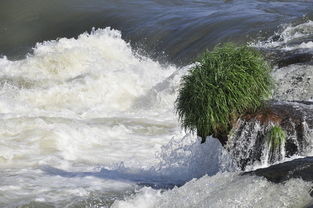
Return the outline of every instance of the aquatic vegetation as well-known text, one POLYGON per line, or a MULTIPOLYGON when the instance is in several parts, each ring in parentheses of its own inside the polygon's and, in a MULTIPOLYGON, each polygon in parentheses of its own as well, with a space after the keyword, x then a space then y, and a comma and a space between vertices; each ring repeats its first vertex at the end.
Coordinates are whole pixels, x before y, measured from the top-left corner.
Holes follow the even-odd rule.
POLYGON ((273 126, 268 132, 266 136, 266 140, 268 145, 271 149, 272 151, 280 147, 282 143, 285 143, 286 137, 287 135, 285 131, 279 126, 273 126))
POLYGON ((228 133, 231 128, 233 122, 242 114, 246 112, 252 112, 259 108, 270 95, 272 86, 272 80, 269 73, 270 67, 259 52, 247 46, 238 46, 231 43, 216 46, 212 51, 205 51, 200 57, 195 67, 190 70, 188 74, 182 77, 179 93, 176 102, 176 110, 183 128, 192 132, 196 131, 204 143, 206 136, 211 135, 219 139, 222 143, 226 142, 228 133))

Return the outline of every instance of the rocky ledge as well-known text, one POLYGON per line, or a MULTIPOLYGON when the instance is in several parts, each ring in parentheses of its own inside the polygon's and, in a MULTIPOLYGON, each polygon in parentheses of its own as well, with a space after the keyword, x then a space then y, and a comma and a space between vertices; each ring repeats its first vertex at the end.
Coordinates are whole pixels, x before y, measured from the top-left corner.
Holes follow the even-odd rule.
MULTIPOLYGON (((312 182, 313 182, 313 157, 307 157, 303 158, 297 159, 294 160, 270 166, 270 167, 258 169, 256 170, 242 173, 242 175, 255 175, 259 176, 264 177, 268 180, 274 183, 282 183, 290 179, 295 178, 299 178, 305 181, 312 182)), ((313 200, 308 204, 303 208, 313 208, 313 200)), ((309 193, 313 198, 313 186, 309 193)))
POLYGON ((230 133, 226 147, 235 159, 240 167, 244 170, 247 166, 252 165, 256 162, 267 163, 273 163, 282 159, 285 157, 290 157, 295 154, 300 155, 306 155, 307 152, 311 151, 312 144, 311 138, 313 134, 313 102, 304 101, 284 102, 281 101, 277 102, 271 102, 262 109, 257 112, 244 115, 239 119, 230 133), (266 134, 274 125, 279 126, 286 132, 287 136, 284 145, 273 152, 269 153, 266 141, 266 134))
POLYGON ((303 158, 297 159, 294 160, 270 166, 270 167, 259 169, 256 170, 243 173, 242 175, 255 175, 264 177, 268 180, 275 183, 280 183, 288 180, 292 178, 300 178, 303 180, 313 182, 313 157, 307 157, 303 158))

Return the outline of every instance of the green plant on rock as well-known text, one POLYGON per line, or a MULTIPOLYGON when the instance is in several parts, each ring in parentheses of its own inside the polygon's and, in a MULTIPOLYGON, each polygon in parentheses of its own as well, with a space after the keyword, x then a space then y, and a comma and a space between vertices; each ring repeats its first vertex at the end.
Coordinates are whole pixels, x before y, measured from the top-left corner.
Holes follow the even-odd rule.
POLYGON ((287 135, 285 131, 279 126, 273 126, 267 133, 266 137, 266 141, 269 147, 271 147, 272 152, 273 151, 281 146, 281 144, 285 143, 286 137, 287 135))
POLYGON ((211 135, 219 139, 222 143, 226 143, 227 135, 232 126, 232 122, 236 120, 242 114, 246 112, 253 112, 265 102, 262 102, 270 96, 272 85, 272 80, 270 76, 270 67, 259 52, 247 46, 237 46, 231 43, 216 46, 212 51, 205 51, 200 57, 197 64, 186 75, 182 77, 178 96, 175 103, 178 116, 182 126, 186 130, 196 132, 202 139, 204 143, 206 136, 211 135))

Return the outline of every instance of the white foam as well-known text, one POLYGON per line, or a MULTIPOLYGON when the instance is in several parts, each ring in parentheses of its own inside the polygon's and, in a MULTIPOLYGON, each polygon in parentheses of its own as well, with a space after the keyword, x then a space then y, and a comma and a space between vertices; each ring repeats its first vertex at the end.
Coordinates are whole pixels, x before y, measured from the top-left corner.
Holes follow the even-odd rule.
POLYGON ((103 168, 100 173, 101 177, 119 180, 134 182, 158 186, 162 186, 166 187, 175 184, 181 185, 194 178, 198 178, 204 175, 213 175, 219 172, 236 171, 237 168, 227 152, 216 138, 207 137, 207 141, 203 144, 200 144, 200 140, 195 136, 189 134, 182 137, 178 136, 174 138, 167 144, 163 146, 161 151, 158 155, 156 165, 149 168, 139 167, 141 168, 127 167, 126 168, 124 163, 111 169, 103 168))
MULTIPOLYGON (((38 43, 34 49, 33 54, 29 54, 25 59, 17 61, 11 61, 4 57, 0 59, 0 169, 1 184, 8 188, 0 191, 0 196, 6 196, 5 205, 13 203, 17 200, 32 200, 35 196, 28 190, 34 190, 34 194, 38 194, 39 200, 54 201, 67 194, 66 190, 73 189, 82 191, 70 193, 71 196, 87 195, 93 190, 98 190, 93 183, 82 185, 76 177, 75 173, 90 171, 92 177, 96 172, 101 179, 106 181, 102 184, 105 188, 108 180, 100 171, 101 168, 120 171, 122 166, 128 170, 145 170, 150 169, 159 163, 159 159, 155 155, 172 137, 181 133, 174 110, 174 103, 180 78, 190 67, 179 69, 173 66, 164 66, 146 57, 140 56, 122 39, 119 31, 106 28, 82 34, 76 39, 63 38, 58 40, 38 43), (48 165, 59 170, 72 172, 74 176, 66 179, 66 175, 55 175, 49 176, 50 171, 40 172, 35 171, 48 165), (54 193, 56 186, 63 183, 71 183, 70 187, 60 187, 59 193, 50 198, 41 193, 54 193), (10 186, 15 181, 20 181, 15 188, 10 186), (15 175, 4 174, 14 169, 15 175), (26 180, 30 175, 38 181, 26 180), (20 189, 18 195, 14 188, 20 189)), ((124 180, 126 184, 134 184, 127 179, 116 179, 116 181, 124 180)), ((0 204, 5 202, 1 199, 0 204)))
POLYGON ((279 208, 290 207, 303 207, 311 201, 312 199, 309 194, 312 184, 298 179, 294 179, 290 180, 284 184, 273 184, 265 179, 254 176, 242 176, 232 173, 225 173, 212 176, 205 176, 197 180, 193 180, 181 187, 168 191, 162 192, 148 188, 143 188, 136 195, 125 200, 116 201, 111 208, 140 208, 175 207, 180 208, 189 207, 206 208, 204 207, 217 208, 251 207, 260 208, 268 208, 275 207, 279 208))
POLYGON ((265 41, 260 41, 256 43, 252 43, 251 45, 255 47, 262 48, 276 48, 284 50, 306 49, 312 49, 313 46, 311 39, 313 35, 313 21, 309 20, 305 22, 297 25, 283 25, 282 27, 282 31, 278 32, 277 32, 267 40, 265 41), (309 41, 306 41, 307 38, 309 41))
POLYGON ((37 201, 50 203, 52 202, 57 207, 65 207, 65 205, 79 198, 86 198, 93 192, 98 192, 107 193, 114 191, 118 191, 122 193, 130 189, 134 189, 135 184, 121 182, 121 181, 106 180, 95 176, 86 174, 86 177, 69 177, 68 175, 60 173, 61 174, 48 174, 41 170, 17 169, 6 170, 1 172, 1 181, 0 192, 1 196, 0 205, 2 207, 19 207, 33 201, 37 201), (17 175, 20 177, 12 177, 12 175, 17 175))
POLYGON ((6 57, 0 58, 0 152, 1 184, 0 195, 5 196, 5 200, 0 200, 1 205, 15 205, 21 198, 24 204, 33 201, 59 203, 64 204, 63 196, 69 196, 68 200, 72 200, 76 197, 87 198, 93 191, 98 192, 117 190, 122 195, 126 187, 133 187, 134 183, 165 185, 179 183, 208 174, 212 175, 220 171, 234 170, 231 161, 220 143, 215 139, 208 137, 207 143, 200 145, 199 139, 193 135, 188 135, 180 129, 174 110, 174 103, 181 78, 191 66, 178 69, 173 66, 163 66, 149 58, 140 56, 122 39, 119 31, 106 28, 82 34, 76 39, 61 39, 37 44, 33 52, 25 59, 17 61, 9 61, 6 57), (15 180, 20 182, 13 186, 15 180))
MULTIPOLYGON (((69 39, 63 38, 57 41, 49 41, 37 44, 32 55, 21 61, 9 61, 3 57, 0 63, 0 77, 5 83, 5 79, 10 79, 19 84, 20 87, 14 85, 10 92, 7 88, 2 88, 0 93, 4 99, 1 99, 0 106, 6 109, 5 113, 35 114, 36 113, 69 115, 71 113, 95 116, 112 116, 113 112, 129 111, 140 97, 146 95, 152 87, 166 79, 177 70, 175 67, 164 67, 148 58, 140 56, 133 52, 129 44, 122 40, 120 31, 105 29, 92 30, 91 34, 85 33, 81 35, 76 39, 69 39), (19 103, 12 106, 11 103, 19 103), (26 83, 31 83, 30 87, 26 83)), ((168 109, 170 106, 162 106, 168 109)))
POLYGON ((122 161, 129 161, 133 163, 140 161, 144 164, 153 158, 156 151, 170 139, 179 130, 173 107, 179 80, 188 68, 179 70, 173 66, 162 66, 157 62, 137 54, 131 49, 130 45, 123 40, 119 31, 106 28, 82 34, 76 39, 61 39, 37 44, 33 53, 23 60, 17 61, 9 61, 5 56, 0 61, 0 116, 1 160, 0 165, 27 165, 42 164, 52 158, 60 157, 68 161, 84 162, 94 164, 110 164, 122 161))
MULTIPOLYGON (((82 34, 76 39, 61 39, 37 44, 33 53, 25 59, 17 61, 9 61, 6 57, 0 58, 0 186, 0 195, 5 197, 0 200, 0 206, 16 206, 32 201, 51 202, 60 207, 79 197, 87 197, 94 192, 109 192, 116 189, 122 194, 128 188, 134 189, 134 183, 163 185, 180 184, 205 174, 212 175, 217 173, 237 170, 229 156, 217 140, 208 136, 206 144, 201 144, 195 135, 188 135, 180 129, 174 110, 174 104, 180 79, 191 66, 179 68, 172 66, 163 66, 149 58, 140 56, 122 39, 119 31, 106 28, 82 34)), ((158 199, 164 199, 163 205, 169 207, 175 203, 183 202, 188 197, 179 198, 180 192, 186 194, 188 189, 195 196, 198 192, 209 197, 207 190, 222 190, 228 193, 229 201, 235 201, 234 189, 230 187, 232 179, 242 181, 240 177, 225 173, 212 177, 205 176, 200 180, 203 185, 194 180, 182 187, 163 193, 148 189, 142 189, 134 199, 116 202, 115 206, 134 204, 138 207, 151 205, 157 207, 163 203, 158 199), (204 184, 213 184, 210 189, 204 184)), ((190 198, 190 202, 185 202, 186 207, 199 199, 190 198)), ((249 185, 254 184, 253 180, 248 180, 245 184, 249 185)), ((219 198, 215 196, 216 200, 211 202, 218 204, 219 198)), ((234 187, 240 187, 236 182, 234 187)))
POLYGON ((168 144, 163 146, 159 156, 161 159, 159 165, 155 169, 163 174, 171 175, 186 181, 194 178, 198 178, 206 174, 213 175, 219 172, 232 171, 238 170, 228 153, 217 139, 208 136, 205 143, 201 144, 200 139, 195 136, 187 135, 182 138, 178 137, 171 140, 168 144))

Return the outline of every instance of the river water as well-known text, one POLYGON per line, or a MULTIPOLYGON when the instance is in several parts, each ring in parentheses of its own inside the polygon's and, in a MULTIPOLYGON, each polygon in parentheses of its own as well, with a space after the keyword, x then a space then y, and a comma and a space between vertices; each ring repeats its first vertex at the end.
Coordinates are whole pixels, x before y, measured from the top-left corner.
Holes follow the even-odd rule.
POLYGON ((129 1, 119 0, 54 0, 19 0, 0 2, 0 100, 0 207, 144 207, 303 207, 312 200, 309 194, 312 184, 295 178, 283 184, 273 184, 262 178, 250 176, 239 176, 239 171, 232 159, 216 139, 209 137, 202 146, 196 137, 181 130, 175 114, 174 103, 181 78, 192 66, 192 61, 200 52, 221 42, 232 41, 251 44, 256 47, 284 50, 311 50, 313 45, 313 2, 309 0, 288 1, 244 0, 232 1, 152 0, 148 1, 140 0, 129 1))

